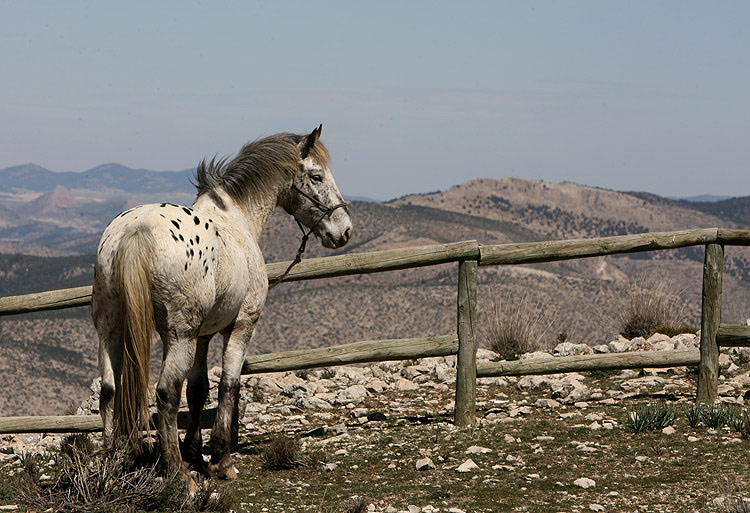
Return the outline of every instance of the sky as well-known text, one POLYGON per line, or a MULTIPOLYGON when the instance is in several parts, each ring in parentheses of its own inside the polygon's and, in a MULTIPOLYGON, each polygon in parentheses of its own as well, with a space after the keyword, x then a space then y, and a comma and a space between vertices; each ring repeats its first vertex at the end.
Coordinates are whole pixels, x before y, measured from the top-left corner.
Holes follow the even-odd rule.
POLYGON ((474 178, 516 176, 560 182, 566 181, 618 190, 643 190, 667 196, 749 195, 750 125, 750 46, 747 33, 750 1, 506 1, 250 2, 207 1, 49 2, 0 0, 0 168, 32 162, 55 171, 81 171, 109 162, 156 170, 192 169, 204 156, 231 155, 245 142, 281 131, 306 132, 323 123, 323 139, 332 154, 332 170, 344 195, 388 199, 410 193, 442 190, 474 178))

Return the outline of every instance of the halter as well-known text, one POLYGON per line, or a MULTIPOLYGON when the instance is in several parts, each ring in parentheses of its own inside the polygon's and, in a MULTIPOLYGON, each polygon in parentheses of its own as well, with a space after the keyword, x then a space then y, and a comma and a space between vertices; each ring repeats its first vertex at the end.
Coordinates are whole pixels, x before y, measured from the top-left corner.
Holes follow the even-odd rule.
POLYGON ((309 200, 317 208, 322 211, 322 215, 318 218, 316 222, 311 225, 307 232, 301 222, 295 218, 295 220, 302 233, 302 237, 301 242, 295 257, 283 274, 269 285, 268 290, 270 290, 279 284, 291 272, 292 268, 302 260, 302 255, 305 251, 307 242, 310 235, 317 226, 322 222, 324 218, 329 217, 338 208, 346 208, 348 202, 344 201, 331 206, 327 206, 318 199, 305 192, 295 184, 292 184, 291 188, 309 200))

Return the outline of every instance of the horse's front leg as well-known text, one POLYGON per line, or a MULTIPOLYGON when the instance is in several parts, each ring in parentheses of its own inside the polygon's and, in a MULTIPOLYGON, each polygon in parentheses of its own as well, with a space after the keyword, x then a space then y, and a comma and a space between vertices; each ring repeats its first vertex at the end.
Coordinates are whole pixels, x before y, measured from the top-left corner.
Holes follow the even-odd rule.
POLYGON ((188 374, 187 385, 187 398, 190 415, 189 423, 181 450, 183 459, 190 464, 193 468, 201 473, 205 471, 205 463, 202 456, 201 415, 209 390, 209 385, 207 375, 207 351, 211 335, 198 337, 194 362, 188 374))
POLYGON ((219 402, 216 416, 211 435, 211 459, 208 472, 213 476, 228 479, 236 479, 237 473, 231 458, 232 425, 234 416, 238 415, 238 408, 241 371, 258 316, 256 315, 251 318, 236 321, 230 333, 224 332, 224 348, 222 362, 222 374, 219 386, 219 402))

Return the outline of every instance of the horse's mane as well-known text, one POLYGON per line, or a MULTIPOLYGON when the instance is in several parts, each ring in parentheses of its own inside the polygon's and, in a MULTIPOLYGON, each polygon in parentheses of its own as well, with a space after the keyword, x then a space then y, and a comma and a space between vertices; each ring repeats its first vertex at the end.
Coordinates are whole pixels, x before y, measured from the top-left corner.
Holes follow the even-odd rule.
MULTIPOLYGON (((300 155, 299 144, 306 136, 288 133, 281 133, 254 141, 243 146, 235 158, 228 162, 226 158, 219 159, 215 157, 208 161, 204 158, 197 167, 194 184, 198 191, 198 196, 212 193, 217 188, 221 188, 233 199, 242 205, 250 198, 268 194, 277 188, 280 182, 291 180, 299 168, 300 155)), ((310 155, 322 165, 327 165, 330 159, 329 152, 318 139, 310 150, 310 155)))

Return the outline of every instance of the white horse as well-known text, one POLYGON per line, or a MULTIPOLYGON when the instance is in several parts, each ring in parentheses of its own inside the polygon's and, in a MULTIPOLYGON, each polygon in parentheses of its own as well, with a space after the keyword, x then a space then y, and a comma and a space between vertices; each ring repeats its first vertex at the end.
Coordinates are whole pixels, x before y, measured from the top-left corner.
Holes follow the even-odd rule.
POLYGON ((156 390, 161 464, 170 470, 184 471, 183 459, 204 471, 200 417, 208 392, 206 347, 213 334, 223 334, 222 374, 219 387, 219 404, 211 435, 211 459, 207 471, 215 477, 233 478, 237 475, 230 456, 231 423, 237 412, 240 376, 253 331, 267 296, 268 279, 258 240, 274 208, 279 205, 330 248, 339 248, 349 241, 352 225, 347 209, 328 166, 330 154, 319 140, 321 126, 308 135, 282 133, 246 144, 232 161, 202 161, 196 172, 197 200, 189 207, 164 203, 139 206, 117 216, 105 230, 98 248, 92 299, 93 320, 100 339, 99 364, 102 378, 100 401, 104 445, 111 448, 114 439, 123 436, 134 446, 140 443, 142 430, 148 429, 149 361, 153 331, 159 332, 163 345, 163 360, 156 390), (186 378, 190 418, 181 455, 177 429, 177 414, 183 384, 186 378))

